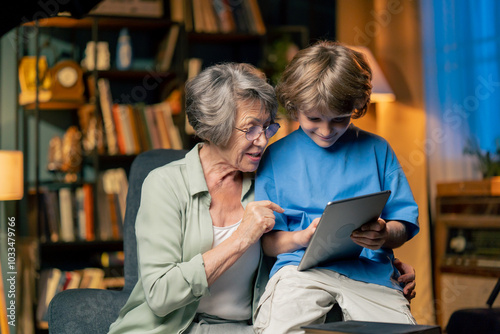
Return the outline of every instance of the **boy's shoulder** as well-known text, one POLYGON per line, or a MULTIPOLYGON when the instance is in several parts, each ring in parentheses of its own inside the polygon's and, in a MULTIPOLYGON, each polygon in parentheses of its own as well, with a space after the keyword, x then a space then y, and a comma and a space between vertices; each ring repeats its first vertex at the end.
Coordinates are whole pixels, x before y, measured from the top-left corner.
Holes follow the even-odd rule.
POLYGON ((344 137, 346 141, 368 142, 372 145, 377 145, 390 146, 387 140, 381 136, 371 132, 362 129, 358 127, 353 124, 351 124, 346 132, 344 137))

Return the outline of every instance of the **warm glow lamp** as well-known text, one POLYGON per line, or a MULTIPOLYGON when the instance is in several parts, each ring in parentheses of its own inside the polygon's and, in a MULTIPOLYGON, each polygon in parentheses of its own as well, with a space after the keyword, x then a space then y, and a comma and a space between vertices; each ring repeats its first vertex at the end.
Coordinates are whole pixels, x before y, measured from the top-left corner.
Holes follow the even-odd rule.
POLYGON ((395 101, 395 95, 388 83, 383 73, 371 51, 367 47, 363 46, 350 46, 348 47, 364 54, 372 70, 372 93, 370 99, 371 103, 384 102, 390 102, 395 101))
POLYGON ((23 196, 23 153, 20 151, 16 151, 0 150, 0 201, 15 200, 20 200, 23 196))

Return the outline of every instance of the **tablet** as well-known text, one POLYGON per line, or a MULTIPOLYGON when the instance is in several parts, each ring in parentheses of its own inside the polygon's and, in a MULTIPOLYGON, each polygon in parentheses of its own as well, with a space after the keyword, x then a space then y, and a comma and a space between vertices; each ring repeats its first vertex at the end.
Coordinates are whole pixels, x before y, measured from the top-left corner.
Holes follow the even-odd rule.
POLYGON ((337 260, 346 260, 358 258, 363 248, 352 241, 350 236, 353 231, 368 222, 377 220, 379 218, 391 192, 388 190, 380 192, 349 198, 328 203, 322 215, 319 223, 315 231, 299 265, 297 270, 306 270, 324 263, 337 260))

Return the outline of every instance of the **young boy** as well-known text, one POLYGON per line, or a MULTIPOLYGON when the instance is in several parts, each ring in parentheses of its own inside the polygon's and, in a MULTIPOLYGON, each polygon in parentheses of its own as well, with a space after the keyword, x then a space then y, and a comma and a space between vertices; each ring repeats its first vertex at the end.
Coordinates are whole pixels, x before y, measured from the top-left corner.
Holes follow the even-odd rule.
POLYGON ((271 271, 271 278, 260 301, 254 326, 257 333, 303 333, 300 326, 324 322, 326 315, 335 304, 339 304, 345 320, 357 320, 416 324, 399 282, 392 249, 400 246, 418 233, 418 209, 403 171, 392 149, 383 138, 364 131, 351 124, 351 119, 358 118, 366 113, 371 92, 371 70, 363 55, 338 43, 322 41, 299 52, 286 68, 276 89, 278 98, 290 118, 299 121, 300 128, 281 140, 268 147, 257 172, 255 200, 271 200, 286 210, 283 214, 276 213, 276 221, 273 231, 263 236, 262 242, 265 254, 278 258, 271 271), (391 195, 378 221, 366 224, 352 234, 353 241, 364 247, 359 259, 352 261, 339 261, 305 271, 298 271, 297 268, 327 202, 376 192, 391 189, 391 195))

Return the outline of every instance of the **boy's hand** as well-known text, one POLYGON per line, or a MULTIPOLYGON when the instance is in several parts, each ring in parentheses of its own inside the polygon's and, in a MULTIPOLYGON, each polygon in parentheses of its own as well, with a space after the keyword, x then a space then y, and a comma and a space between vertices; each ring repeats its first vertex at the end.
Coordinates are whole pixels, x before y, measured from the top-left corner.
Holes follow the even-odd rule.
POLYGON ((405 298, 410 302, 416 295, 415 287, 416 287, 415 275, 415 271, 413 267, 400 261, 399 259, 395 259, 393 263, 398 270, 401 274, 397 281, 400 283, 404 283, 405 285, 403 291, 405 298))
POLYGON ((304 248, 308 246, 320 220, 320 218, 315 218, 311 223, 306 229, 299 231, 294 232, 293 239, 297 246, 298 246, 297 249, 304 248))
POLYGON ((376 250, 382 247, 386 241, 388 237, 388 231, 386 222, 379 217, 377 221, 367 223, 361 226, 360 228, 355 230, 351 235, 351 239, 357 244, 361 246, 372 250, 376 250))

